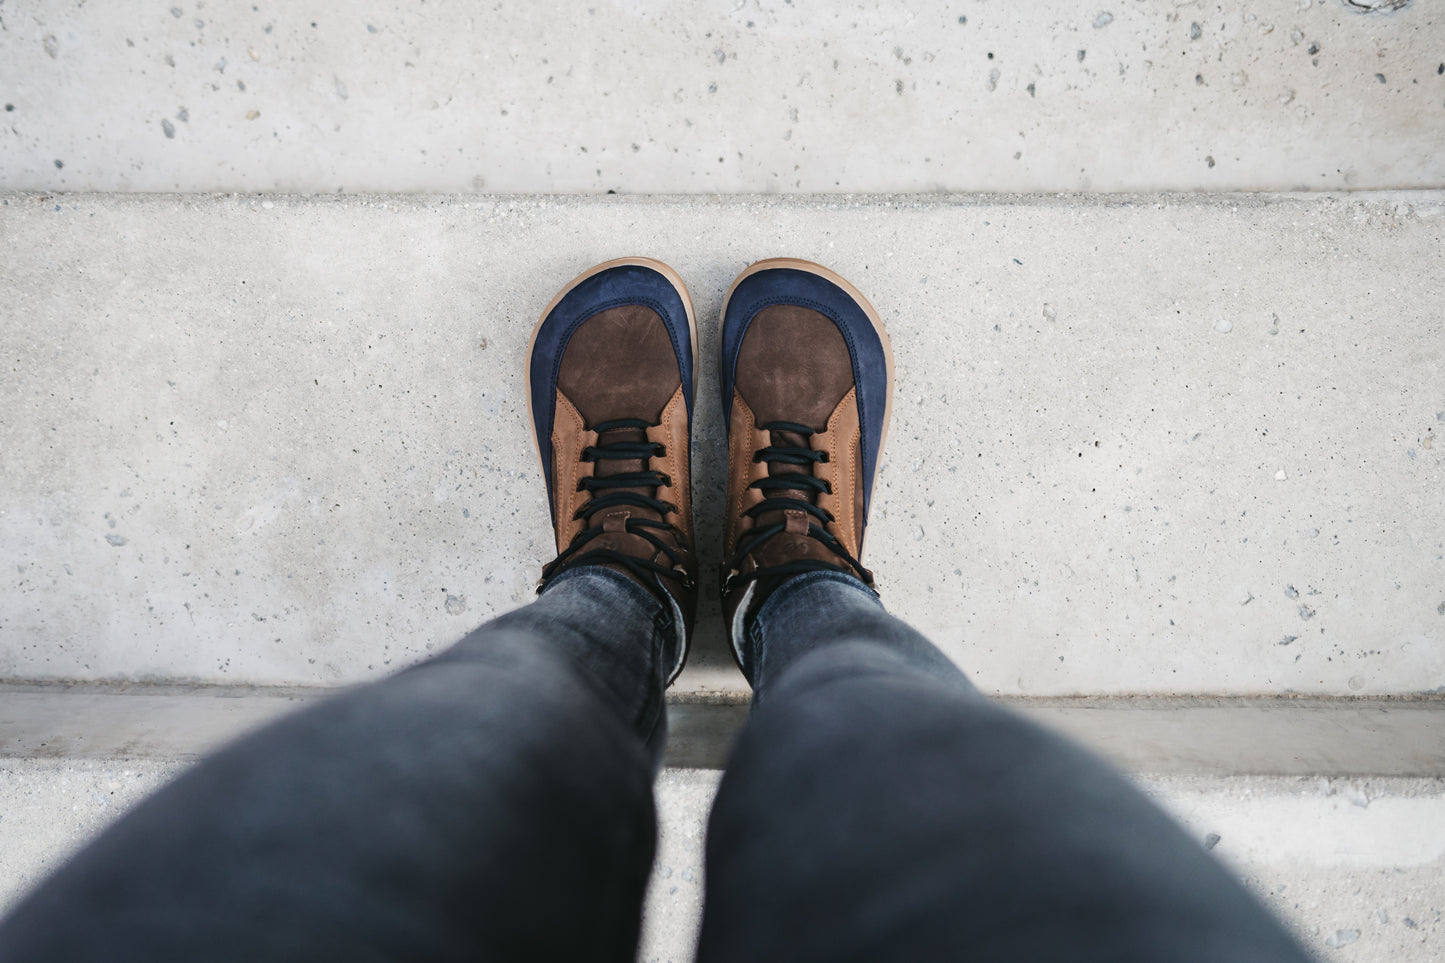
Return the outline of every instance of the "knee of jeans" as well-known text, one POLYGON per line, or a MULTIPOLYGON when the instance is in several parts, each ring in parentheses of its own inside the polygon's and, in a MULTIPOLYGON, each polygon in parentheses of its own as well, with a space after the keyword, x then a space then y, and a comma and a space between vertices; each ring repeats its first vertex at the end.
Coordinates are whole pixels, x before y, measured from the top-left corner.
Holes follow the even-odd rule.
POLYGON ((900 654, 880 645, 864 642, 843 642, 817 649, 800 657, 781 674, 768 693, 769 701, 793 697, 834 683, 856 681, 867 678, 904 678, 925 680, 931 677, 900 654))
POLYGON ((518 712, 534 710, 546 714, 573 715, 596 710, 592 703, 601 697, 593 683, 564 652, 541 642, 530 632, 485 627, 468 635, 449 649, 404 671, 401 676, 410 676, 417 691, 445 692, 458 689, 473 693, 477 699, 504 700, 515 705, 518 712))
POLYGON ((443 666, 465 664, 547 673, 567 672, 571 662, 563 652, 543 638, 529 631, 492 625, 484 625, 473 631, 452 646, 432 658, 417 665, 413 669, 424 669, 430 666, 443 666))

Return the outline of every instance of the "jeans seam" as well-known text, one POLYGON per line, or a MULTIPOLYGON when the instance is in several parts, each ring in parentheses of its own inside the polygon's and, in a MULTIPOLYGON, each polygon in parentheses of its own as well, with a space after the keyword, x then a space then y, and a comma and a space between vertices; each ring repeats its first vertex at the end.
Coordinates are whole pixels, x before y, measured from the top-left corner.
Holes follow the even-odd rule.
POLYGON ((650 690, 640 709, 636 727, 639 732, 646 726, 646 740, 650 740, 655 732, 665 709, 665 676, 671 666, 671 661, 664 658, 668 640, 675 637, 670 609, 665 607, 653 617, 650 644, 652 673, 658 682, 655 697, 650 690))

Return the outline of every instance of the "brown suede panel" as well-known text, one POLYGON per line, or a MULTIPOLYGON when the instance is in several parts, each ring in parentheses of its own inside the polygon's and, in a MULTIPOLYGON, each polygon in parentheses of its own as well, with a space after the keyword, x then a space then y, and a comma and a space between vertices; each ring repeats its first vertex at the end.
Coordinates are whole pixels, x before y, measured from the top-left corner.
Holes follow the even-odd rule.
POLYGON ((741 344, 736 369, 736 391, 745 399, 759 424, 783 420, 801 423, 821 432, 842 398, 854 385, 852 365, 846 342, 833 321, 811 309, 790 305, 777 305, 761 310, 750 324, 741 344))
POLYGON ((582 323, 569 339, 559 371, 558 386, 586 420, 588 426, 615 419, 637 418, 652 422, 659 421, 664 408, 681 385, 679 369, 671 340, 662 319, 652 309, 638 305, 626 305, 602 311, 582 323))

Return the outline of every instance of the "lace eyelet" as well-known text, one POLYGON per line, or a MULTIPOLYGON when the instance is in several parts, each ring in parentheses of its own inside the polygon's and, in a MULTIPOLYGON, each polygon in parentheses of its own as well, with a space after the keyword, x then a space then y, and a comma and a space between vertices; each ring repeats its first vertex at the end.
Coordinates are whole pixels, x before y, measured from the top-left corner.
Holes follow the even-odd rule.
POLYGON ((829 453, 825 451, 821 451, 823 452, 819 452, 820 456, 819 461, 821 463, 828 463, 831 461, 829 453))
POLYGON ((665 445, 658 445, 655 453, 651 457, 665 458, 667 449, 665 445))

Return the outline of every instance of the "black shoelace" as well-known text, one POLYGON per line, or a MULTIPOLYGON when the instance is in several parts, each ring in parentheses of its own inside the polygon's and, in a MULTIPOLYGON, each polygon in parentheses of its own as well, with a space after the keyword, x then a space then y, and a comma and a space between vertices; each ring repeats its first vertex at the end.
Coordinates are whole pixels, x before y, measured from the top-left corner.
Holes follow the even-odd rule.
MULTIPOLYGON (((743 512, 745 516, 756 518, 768 513, 789 510, 801 511, 811 516, 806 533, 843 560, 846 565, 834 565, 818 559, 802 559, 731 576, 724 585, 724 591, 732 591, 751 581, 816 571, 839 571, 856 576, 871 587, 874 577, 822 526, 835 520, 833 514, 807 500, 791 495, 774 495, 775 492, 812 492, 814 498, 819 494, 832 494, 831 483, 812 475, 810 468, 807 473, 797 472, 766 475, 747 486, 764 492, 764 500, 743 512)), ((826 453, 807 447, 770 444, 754 453, 754 461, 803 467, 828 460, 826 453)), ((750 529, 741 535, 734 555, 728 562, 726 571, 736 571, 747 556, 767 540, 786 531, 785 522, 750 529)), ((760 426, 763 431, 796 433, 809 440, 815 432, 807 426, 786 422, 770 422, 760 426)))
MULTIPOLYGON (((600 512, 619 507, 637 507, 652 511, 663 517, 680 510, 676 505, 633 491, 621 491, 616 489, 651 488, 654 492, 659 486, 672 484, 670 478, 660 472, 646 468, 650 458, 665 455, 665 446, 655 442, 615 442, 585 447, 582 456, 583 462, 642 461, 645 470, 598 477, 585 477, 579 481, 579 490, 586 490, 594 494, 573 517, 588 523, 556 558, 543 569, 538 592, 555 576, 576 565, 610 563, 626 568, 646 585, 648 573, 681 581, 684 587, 692 588, 692 578, 679 567, 683 561, 679 552, 654 534, 659 529, 680 535, 675 526, 665 521, 629 516, 624 523, 626 533, 642 537, 667 557, 671 566, 609 548, 585 550, 587 545, 605 531, 600 527, 590 527, 591 519, 600 512)), ((636 419, 619 419, 593 425, 591 430, 599 434, 616 429, 645 429, 651 426, 648 422, 636 419)))

